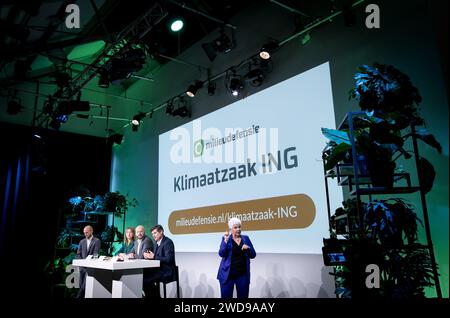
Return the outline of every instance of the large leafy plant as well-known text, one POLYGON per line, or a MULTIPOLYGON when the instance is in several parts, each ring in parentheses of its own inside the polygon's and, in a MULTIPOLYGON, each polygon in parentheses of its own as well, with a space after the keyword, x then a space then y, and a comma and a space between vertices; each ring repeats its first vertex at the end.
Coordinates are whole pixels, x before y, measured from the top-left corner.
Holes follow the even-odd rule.
MULTIPOLYGON (((336 267, 334 273, 336 285, 335 293, 341 298, 376 297, 401 298, 424 297, 424 289, 433 285, 434 279, 431 259, 427 247, 418 243, 417 238, 418 224, 422 224, 414 211, 412 205, 401 199, 393 198, 382 200, 374 200, 368 203, 359 202, 355 199, 349 199, 343 202, 343 207, 338 208, 332 219, 345 214, 349 216, 348 223, 357 222, 356 216, 358 207, 362 210, 363 222, 363 230, 345 235, 347 239, 344 249, 346 263, 336 267), (378 264, 380 269, 380 289, 368 290, 364 284, 367 274, 364 270, 368 264, 378 264)), ((358 228, 357 226, 349 224, 349 228, 358 228)), ((332 224, 333 228, 337 226, 336 222, 332 224)))
MULTIPOLYGON (((404 148, 406 140, 412 137, 421 140, 441 153, 443 148, 425 126, 425 121, 420 115, 419 104, 422 100, 417 88, 413 86, 408 76, 402 73, 392 66, 375 63, 373 67, 365 65, 359 68, 359 72, 355 76, 356 85, 350 92, 350 98, 354 98, 358 102, 361 109, 366 112, 365 116, 356 117, 354 121, 354 137, 358 158, 362 158, 367 161, 365 165, 375 184, 392 186, 392 182, 397 160, 402 157, 406 159, 412 158, 411 151, 404 148), (411 124, 415 127, 414 131, 406 131, 411 124), (377 180, 381 177, 387 176, 387 180, 377 180)), ((323 128, 322 132, 329 140, 324 153, 325 169, 329 170, 336 166, 340 161, 351 163, 352 151, 351 142, 348 129, 339 130, 323 128)), ((435 172, 431 163, 425 157, 420 157, 419 162, 421 182, 425 191, 430 191, 434 180, 435 172)))
POLYGON ((123 214, 127 211, 129 207, 134 207, 138 205, 138 201, 134 198, 130 198, 128 194, 124 195, 119 192, 108 192, 103 195, 97 195, 93 197, 89 196, 75 196, 69 199, 69 202, 72 207, 73 211, 80 212, 113 212, 119 216, 123 214))

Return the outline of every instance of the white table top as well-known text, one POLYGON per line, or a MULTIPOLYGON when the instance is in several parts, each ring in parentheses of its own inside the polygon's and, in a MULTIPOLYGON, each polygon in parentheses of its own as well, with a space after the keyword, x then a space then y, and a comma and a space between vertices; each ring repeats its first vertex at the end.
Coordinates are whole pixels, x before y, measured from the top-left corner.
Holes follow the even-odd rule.
POLYGON ((95 259, 94 260, 90 259, 74 259, 72 263, 74 266, 78 266, 92 268, 112 270, 119 270, 134 269, 145 268, 160 267, 160 260, 147 260, 139 259, 127 260, 119 262, 111 259, 107 260, 95 259))

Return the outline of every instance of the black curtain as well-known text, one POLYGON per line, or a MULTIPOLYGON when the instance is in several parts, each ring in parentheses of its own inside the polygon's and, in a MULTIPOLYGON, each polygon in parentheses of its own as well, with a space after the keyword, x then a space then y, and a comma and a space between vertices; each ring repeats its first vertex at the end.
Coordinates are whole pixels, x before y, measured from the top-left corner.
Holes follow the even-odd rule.
POLYGON ((52 297, 51 279, 44 272, 44 267, 53 258, 56 238, 60 228, 59 212, 64 203, 81 187, 88 189, 94 194, 102 194, 109 191, 111 162, 111 145, 103 138, 46 130, 39 130, 22 126, 0 123, 0 132, 5 146, 0 156, 0 201, 1 213, 0 236, 0 258, 2 281, 0 294, 22 295, 23 297, 42 298, 52 297))

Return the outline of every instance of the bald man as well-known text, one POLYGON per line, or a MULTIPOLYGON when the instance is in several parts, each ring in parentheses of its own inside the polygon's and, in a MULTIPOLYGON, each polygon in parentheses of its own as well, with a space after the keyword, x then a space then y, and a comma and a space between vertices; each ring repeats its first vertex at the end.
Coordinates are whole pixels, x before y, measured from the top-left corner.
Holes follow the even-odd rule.
MULTIPOLYGON (((144 253, 151 251, 153 251, 154 247, 152 240, 145 234, 145 230, 144 226, 140 225, 138 226, 137 226, 135 230, 136 234, 136 240, 133 248, 129 254, 126 255, 130 258, 143 259, 144 259, 144 253)), ((119 258, 123 258, 124 254, 119 254, 119 258)))
MULTIPOLYGON (((77 252, 76 259, 85 259, 89 255, 98 255, 100 250, 101 243, 99 239, 93 236, 93 230, 92 226, 88 225, 84 227, 83 232, 85 238, 81 240, 78 247, 77 252)), ((77 298, 84 298, 85 294, 85 283, 86 271, 84 267, 80 267, 80 288, 78 293, 77 298)))

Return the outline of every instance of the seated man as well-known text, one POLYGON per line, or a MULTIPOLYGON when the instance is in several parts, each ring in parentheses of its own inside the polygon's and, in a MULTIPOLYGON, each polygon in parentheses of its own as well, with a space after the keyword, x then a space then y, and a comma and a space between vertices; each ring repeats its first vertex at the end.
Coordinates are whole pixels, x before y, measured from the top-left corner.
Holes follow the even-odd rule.
MULTIPOLYGON (((140 225, 135 228, 137 238, 132 249, 130 253, 126 255, 129 258, 144 259, 144 253, 148 251, 152 251, 154 249, 152 240, 147 236, 145 234, 145 230, 144 226, 140 225)), ((124 259, 125 255, 125 254, 121 253, 120 252, 119 257, 120 259, 124 259)))
POLYGON ((174 275, 175 269, 175 254, 173 241, 164 235, 164 228, 160 225, 155 225, 151 230, 152 235, 156 243, 153 252, 151 251, 144 253, 144 259, 160 260, 160 267, 156 268, 146 269, 144 272, 144 290, 147 299, 153 296, 160 297, 159 290, 159 285, 155 283, 158 281, 171 279, 174 275))

